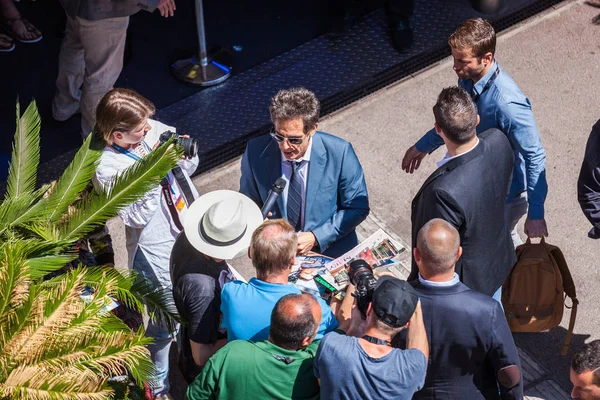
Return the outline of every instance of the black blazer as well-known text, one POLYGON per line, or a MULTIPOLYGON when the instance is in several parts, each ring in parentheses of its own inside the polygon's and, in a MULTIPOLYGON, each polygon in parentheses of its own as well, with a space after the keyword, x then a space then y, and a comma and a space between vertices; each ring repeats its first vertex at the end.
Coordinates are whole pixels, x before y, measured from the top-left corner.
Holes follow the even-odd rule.
POLYGON ((587 235, 591 238, 596 239, 600 239, 600 119, 594 126, 588 139, 577 185, 578 191, 578 200, 584 214, 593 226, 587 235))
MULTIPOLYGON (((439 168, 426 180, 412 202, 412 248, 416 248, 416 237, 421 227, 433 218, 441 218, 451 223, 459 231, 463 253, 456 266, 456 270, 462 282, 475 291, 491 296, 502 285, 516 261, 515 251, 505 220, 505 202, 509 191, 514 163, 514 154, 506 135, 496 129, 490 129, 479 135, 479 144, 469 152, 448 162, 439 168)), ((410 279, 416 278, 417 267, 414 258, 410 279)))
POLYGON ((522 373, 519 383, 512 388, 501 387, 501 396, 496 378, 498 371, 510 365, 515 365, 521 370, 520 362, 515 344, 500 304, 491 298, 471 290, 461 283, 446 287, 434 287, 426 286, 417 281, 410 282, 418 293, 421 301, 424 323, 430 347, 429 363, 424 387, 414 395, 413 399, 423 400, 428 399, 522 399, 523 393, 522 373))

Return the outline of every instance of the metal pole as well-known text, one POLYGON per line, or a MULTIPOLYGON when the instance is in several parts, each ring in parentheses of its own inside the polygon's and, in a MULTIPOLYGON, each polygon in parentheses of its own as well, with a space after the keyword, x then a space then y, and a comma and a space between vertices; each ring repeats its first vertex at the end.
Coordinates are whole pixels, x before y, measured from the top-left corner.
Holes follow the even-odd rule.
POLYGON ((205 68, 208 64, 208 56, 207 52, 205 31, 204 22, 203 4, 202 0, 195 0, 196 16, 196 23, 198 36, 199 46, 199 58, 200 64, 205 68))
POLYGON ((209 54, 207 48, 206 41, 203 6, 202 0, 195 0, 196 20, 196 25, 198 37, 199 49, 198 55, 190 58, 176 61, 171 67, 174 74, 177 78, 189 84, 201 86, 210 86, 218 84, 226 80, 231 75, 231 68, 223 58, 226 58, 223 53, 219 53, 209 54))

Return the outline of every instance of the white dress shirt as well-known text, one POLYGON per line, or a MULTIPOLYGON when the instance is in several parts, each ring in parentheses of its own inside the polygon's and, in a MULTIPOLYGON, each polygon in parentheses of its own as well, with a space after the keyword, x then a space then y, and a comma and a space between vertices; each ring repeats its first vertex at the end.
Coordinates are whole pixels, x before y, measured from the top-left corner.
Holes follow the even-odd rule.
POLYGON ((477 141, 475 145, 470 149, 460 154, 450 157, 448 153, 439 161, 436 163, 438 168, 442 166, 451 160, 459 157, 466 154, 471 151, 477 147, 479 143, 479 139, 477 137, 477 141))
POLYGON ((452 286, 460 282, 459 277, 457 273, 454 273, 453 279, 449 281, 441 282, 436 282, 427 280, 422 277, 419 272, 418 277, 419 282, 425 286, 434 287, 447 287, 452 286))
POLYGON ((290 161, 302 162, 297 170, 302 187, 302 194, 301 192, 302 203, 300 219, 300 226, 304 227, 305 215, 306 195, 310 158, 312 147, 312 137, 311 137, 305 154, 300 158, 296 160, 288 160, 281 152, 281 162, 282 178, 287 182, 283 192, 283 199, 284 207, 287 211, 287 202, 288 194, 292 172, 292 166, 290 161))

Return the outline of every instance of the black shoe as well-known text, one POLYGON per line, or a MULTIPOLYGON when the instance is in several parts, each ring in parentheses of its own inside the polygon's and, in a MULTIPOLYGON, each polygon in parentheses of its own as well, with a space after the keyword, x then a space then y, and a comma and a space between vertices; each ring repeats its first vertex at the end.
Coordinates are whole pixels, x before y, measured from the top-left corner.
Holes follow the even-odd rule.
POLYGON ((390 25, 392 42, 395 48, 400 52, 407 50, 413 45, 414 39, 413 32, 408 19, 395 23, 390 25))
POLYGON ((356 15, 346 11, 342 15, 332 18, 330 25, 327 32, 327 36, 330 38, 338 38, 344 35, 349 29, 358 19, 358 15, 356 15))

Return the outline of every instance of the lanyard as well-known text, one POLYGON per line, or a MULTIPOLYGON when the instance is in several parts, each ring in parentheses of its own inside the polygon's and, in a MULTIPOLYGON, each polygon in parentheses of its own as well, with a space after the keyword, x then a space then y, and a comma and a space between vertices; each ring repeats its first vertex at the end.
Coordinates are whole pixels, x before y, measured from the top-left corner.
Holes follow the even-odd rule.
MULTIPOLYGON (((173 221, 175 225, 180 231, 183 230, 183 226, 179 217, 179 213, 176 207, 173 203, 173 200, 171 196, 171 186, 167 178, 165 176, 160 183, 163 195, 173 221)), ((175 178, 183 189, 183 193, 189 206, 194 199, 194 198, 184 177, 179 167, 175 167, 173 170, 175 178), (185 185, 181 185, 182 179, 185 185)), ((111 147, 120 153, 125 155, 137 161, 142 160, 138 155, 118 145, 114 144, 111 147)), ((144 145, 147 151, 149 146, 144 142, 140 143, 144 145)))
MULTIPOLYGON (((482 90, 480 94, 475 94, 472 98, 475 103, 479 100, 480 96, 484 94, 491 86, 494 82, 500 71, 499 72, 499 67, 498 65, 494 73, 490 78, 482 90)), ((472 91, 474 92, 474 85, 472 91)))
MULTIPOLYGON (((135 160, 136 161, 140 161, 141 159, 138 155, 118 145, 112 143, 111 147, 120 153, 125 155, 135 160)), ((140 144, 144 145, 147 151, 149 150, 148 147, 149 147, 144 141, 140 144)))

